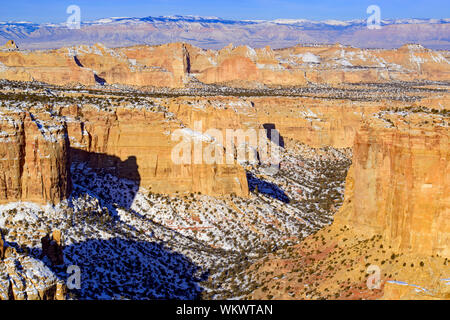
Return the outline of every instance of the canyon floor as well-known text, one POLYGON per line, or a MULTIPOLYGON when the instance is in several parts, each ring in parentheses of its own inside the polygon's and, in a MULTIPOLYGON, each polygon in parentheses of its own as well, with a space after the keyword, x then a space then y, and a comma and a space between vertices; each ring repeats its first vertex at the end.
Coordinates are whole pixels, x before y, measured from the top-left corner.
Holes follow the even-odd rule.
MULTIPOLYGON (((36 81, 0 80, 0 271, 0 299, 450 299, 450 209, 448 166, 449 147, 448 143, 450 84, 443 75, 439 80, 387 80, 383 82, 258 86, 200 82, 191 76, 183 88, 142 88, 104 83, 62 86, 36 81), (176 144, 170 135, 178 129, 193 139, 200 137, 205 145, 217 146, 217 142, 194 130, 199 121, 205 129, 277 129, 282 141, 275 145, 268 134, 264 143, 280 153, 280 162, 276 174, 271 173, 263 159, 230 164, 173 164, 170 152, 176 144), (69 266, 78 266, 81 276, 79 288, 71 288, 69 266), (374 269, 379 275, 376 288, 368 285, 374 269)), ((262 154, 261 147, 245 141, 229 154, 241 147, 262 154)))

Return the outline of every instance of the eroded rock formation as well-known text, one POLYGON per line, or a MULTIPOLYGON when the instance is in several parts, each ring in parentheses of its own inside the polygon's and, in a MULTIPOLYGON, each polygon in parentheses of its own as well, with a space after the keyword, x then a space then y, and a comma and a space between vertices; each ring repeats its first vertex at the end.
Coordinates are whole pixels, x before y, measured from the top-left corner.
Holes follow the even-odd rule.
POLYGON ((119 177, 137 181, 137 187, 144 187, 156 192, 168 193, 181 192, 200 192, 204 194, 219 195, 233 193, 244 196, 249 193, 244 169, 237 164, 177 164, 172 159, 172 150, 179 141, 172 141, 170 133, 181 128, 179 124, 163 112, 154 112, 143 109, 118 108, 112 111, 102 111, 92 106, 86 106, 82 109, 77 107, 62 108, 58 111, 63 117, 54 116, 41 110, 28 111, 18 110, 11 112, 4 110, 0 119, 1 138, 0 143, 2 177, 0 178, 1 202, 5 203, 19 200, 55 204, 68 197, 71 191, 70 160, 86 162, 94 169, 113 169, 112 173, 119 177))
POLYGON ((375 118, 360 128, 356 134, 353 150, 353 164, 347 179, 346 196, 346 205, 339 217, 356 228, 366 228, 376 233, 381 234, 399 250, 432 255, 437 254, 449 257, 450 226, 448 222, 450 218, 450 207, 448 171, 449 157, 449 145, 448 128, 445 124, 445 117, 419 112, 403 117, 394 113, 383 115, 381 120, 375 118))
POLYGON ((60 279, 41 261, 29 256, 19 253, 12 247, 7 247, 4 260, 0 264, 0 270, 1 274, 0 281, 0 300, 65 300, 67 290, 65 283, 60 279))
MULTIPOLYGON (((89 46, 83 45, 56 50, 40 51, 31 51, 5 50, 0 53, 0 76, 6 79, 28 81, 36 80, 60 85, 75 83, 86 85, 102 84, 116 84, 141 87, 160 87, 179 88, 186 87, 194 78, 206 84, 225 84, 241 87, 284 86, 301 86, 312 83, 316 84, 339 85, 343 83, 367 83, 397 81, 426 80, 442 81, 449 78, 450 64, 442 52, 430 50, 418 45, 406 45, 394 50, 369 50, 340 46, 298 46, 274 51, 269 47, 254 49, 247 46, 228 46, 218 51, 204 50, 184 43, 173 43, 157 46, 139 46, 111 49, 99 44, 89 46)), ((10 43, 7 48, 15 45, 10 43)))
POLYGON ((69 144, 67 138, 67 132, 64 124, 51 119, 49 115, 41 114, 38 119, 33 113, 17 111, 2 110, 0 117, 0 166, 1 170, 0 185, 1 194, 0 202, 5 203, 23 200, 41 203, 56 203, 68 196, 71 190, 71 181, 69 171, 69 144))
POLYGON ((5 243, 4 243, 2 231, 0 229, 0 260, 3 260, 5 255, 5 243))
MULTIPOLYGON (((216 164, 196 163, 178 164, 172 160, 172 150, 181 141, 172 141, 171 133, 180 128, 178 123, 166 117, 164 113, 157 113, 144 110, 133 110, 125 108, 119 108, 111 112, 100 111, 93 108, 86 107, 77 111, 80 121, 68 122, 68 133, 71 140, 74 160, 87 161, 91 167, 99 169, 116 165, 116 174, 121 177, 139 181, 140 186, 150 189, 154 192, 168 193, 181 192, 198 192, 211 195, 220 195, 234 193, 243 196, 248 195, 248 187, 244 169, 237 164, 216 164), (107 158, 108 155, 118 158, 107 158)), ((67 115, 75 116, 74 112, 67 115)), ((63 113, 72 111, 64 110, 63 113)))
POLYGON ((58 230, 54 230, 51 234, 47 234, 41 239, 42 253, 42 257, 46 256, 51 262, 53 266, 56 266, 64 264, 63 247, 61 232, 58 230))
POLYGON ((12 40, 8 40, 5 45, 1 46, 0 49, 1 50, 14 50, 18 49, 18 47, 14 41, 12 40))

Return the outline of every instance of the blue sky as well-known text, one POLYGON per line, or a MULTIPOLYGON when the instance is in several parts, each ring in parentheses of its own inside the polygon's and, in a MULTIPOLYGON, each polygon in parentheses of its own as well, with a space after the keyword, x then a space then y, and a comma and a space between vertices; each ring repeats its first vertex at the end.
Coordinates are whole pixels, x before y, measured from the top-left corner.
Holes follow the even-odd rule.
POLYGON ((331 19, 343 20, 367 18, 366 9, 370 4, 377 4, 381 9, 381 18, 450 18, 450 0, 372 0, 368 1, 364 0, 283 0, 279 1, 271 0, 223 0, 219 1, 211 0, 207 1, 201 0, 67 0, 0 0, 0 21, 29 21, 41 23, 46 22, 63 22, 67 20, 66 8, 72 4, 80 5, 82 21, 92 20, 115 16, 139 17, 167 15, 188 15, 215 16, 232 19, 264 19, 268 20, 278 18, 322 20, 331 19))

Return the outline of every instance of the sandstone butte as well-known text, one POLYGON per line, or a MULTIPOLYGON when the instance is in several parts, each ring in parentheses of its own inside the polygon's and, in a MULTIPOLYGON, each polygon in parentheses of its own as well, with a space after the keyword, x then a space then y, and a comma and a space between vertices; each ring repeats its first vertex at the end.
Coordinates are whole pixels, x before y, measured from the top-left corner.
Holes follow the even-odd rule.
POLYGON ((14 41, 12 40, 10 40, 6 42, 6 44, 0 47, 0 50, 17 50, 18 48, 18 47, 14 41))
POLYGON ((378 234, 383 234, 390 244, 400 251, 410 251, 430 255, 450 256, 450 228, 450 189, 448 176, 450 151, 449 146, 448 127, 436 126, 432 128, 418 125, 423 119, 419 116, 410 116, 407 124, 400 121, 396 122, 397 128, 385 128, 385 123, 377 119, 359 129, 356 134, 353 147, 353 163, 347 177, 346 202, 338 218, 362 230, 366 229, 378 234))
MULTIPOLYGON (((450 208, 448 169, 449 159, 448 128, 438 116, 427 123, 413 113, 405 117, 394 112, 384 112, 390 107, 402 108, 405 104, 390 101, 388 106, 379 102, 356 102, 343 99, 330 100, 284 97, 255 97, 249 98, 227 97, 181 97, 161 99, 168 109, 177 119, 166 119, 163 114, 136 109, 118 108, 111 111, 102 111, 92 107, 66 106, 57 112, 74 120, 56 123, 45 113, 2 111, 0 119, 1 203, 19 200, 56 203, 70 194, 70 158, 80 158, 96 166, 104 166, 105 155, 119 175, 130 176, 130 163, 136 167, 141 185, 157 192, 172 193, 179 191, 201 192, 214 195, 235 193, 244 197, 248 192, 245 170, 238 165, 174 165, 169 158, 174 143, 165 132, 179 128, 180 121, 191 129, 197 120, 203 120, 203 130, 210 128, 260 128, 263 123, 273 123, 281 134, 315 147, 353 147, 353 162, 347 178, 344 205, 336 216, 335 226, 345 225, 361 232, 381 234, 388 243, 401 252, 450 257, 450 208)), ((225 83, 236 86, 327 84, 384 82, 394 80, 449 80, 450 64, 441 54, 415 45, 406 45, 396 50, 364 50, 339 46, 317 47, 296 47, 274 51, 269 48, 257 49, 230 46, 218 51, 207 51, 185 44, 177 43, 153 47, 145 46, 111 49, 99 45, 30 52, 14 50, 0 52, 0 77, 12 80, 35 80, 58 84, 80 83, 86 85, 95 84, 94 74, 108 83, 141 86, 183 87, 192 75, 204 83, 225 83)), ((448 111, 448 98, 444 96, 427 97, 411 104, 448 111)))

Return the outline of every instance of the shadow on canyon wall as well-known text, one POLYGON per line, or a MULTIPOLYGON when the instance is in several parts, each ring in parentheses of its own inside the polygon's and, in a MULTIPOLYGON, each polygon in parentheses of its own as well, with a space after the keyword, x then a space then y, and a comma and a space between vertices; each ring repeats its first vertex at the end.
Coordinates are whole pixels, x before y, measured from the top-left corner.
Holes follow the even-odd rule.
POLYGON ((269 140, 279 146, 283 148, 285 147, 285 144, 284 139, 276 128, 275 124, 271 123, 267 123, 263 124, 263 128, 266 130, 266 135, 269 140))
POLYGON ((251 172, 247 172, 247 179, 250 192, 256 192, 266 195, 270 197, 281 201, 285 203, 289 203, 290 201, 289 197, 287 196, 285 192, 276 185, 272 183, 262 180, 254 176, 251 172))
MULTIPOLYGON (((103 78, 94 73, 94 79, 96 83, 102 85, 102 86, 106 84, 106 80, 103 78)), ((74 55, 74 61, 78 67, 84 68, 83 64, 81 62, 76 55, 75 57, 74 55)))
POLYGON ((106 80, 105 79, 101 77, 96 74, 94 74, 94 79, 96 83, 102 85, 102 86, 106 84, 106 80))
POLYGON ((136 156, 130 156, 124 162, 118 157, 102 153, 89 152, 79 149, 71 148, 70 150, 72 163, 71 170, 72 181, 74 185, 84 188, 94 193, 97 197, 106 202, 111 204, 115 204, 126 209, 130 209, 136 195, 139 190, 141 179, 138 168, 136 156))
POLYGON ((75 61, 76 65, 83 68, 84 67, 80 61, 77 56, 72 57, 74 58, 74 63, 75 61))
MULTIPOLYGON (((260 179, 255 176, 250 172, 246 172, 249 189, 252 192, 257 192, 268 196, 286 203, 290 202, 289 198, 284 191, 274 184, 260 179)), ((266 138, 276 145, 283 148, 285 147, 284 139, 276 128, 275 124, 271 123, 266 123, 262 125, 266 132, 266 138)), ((272 170, 278 171, 280 167, 279 168, 279 164, 272 163, 271 166, 272 170)), ((257 155, 258 162, 262 165, 261 159, 259 153, 257 155)))

